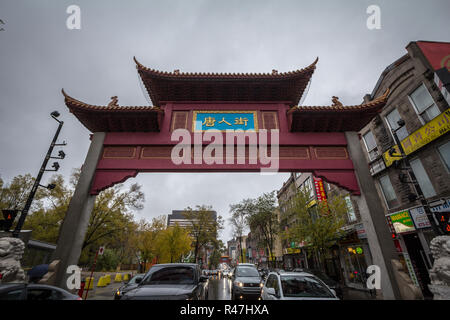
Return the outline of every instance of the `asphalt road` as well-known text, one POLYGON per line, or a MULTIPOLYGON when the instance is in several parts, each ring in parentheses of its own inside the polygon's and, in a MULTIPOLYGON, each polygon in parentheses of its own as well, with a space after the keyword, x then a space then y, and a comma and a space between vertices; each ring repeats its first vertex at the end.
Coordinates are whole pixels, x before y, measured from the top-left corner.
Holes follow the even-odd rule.
POLYGON ((231 300, 231 289, 232 283, 230 279, 226 278, 223 278, 219 279, 209 279, 208 300, 231 300))
MULTIPOLYGON (((231 280, 227 278, 210 278, 208 281, 209 288, 208 291, 208 300, 231 300, 231 280)), ((88 300, 114 300, 114 295, 118 288, 123 285, 123 282, 117 283, 113 281, 106 287, 98 287, 94 286, 94 289, 89 290, 88 296, 88 300)), ((84 292, 83 299, 85 298, 86 292, 84 292)), ((97 281, 94 282, 96 285, 97 281)))

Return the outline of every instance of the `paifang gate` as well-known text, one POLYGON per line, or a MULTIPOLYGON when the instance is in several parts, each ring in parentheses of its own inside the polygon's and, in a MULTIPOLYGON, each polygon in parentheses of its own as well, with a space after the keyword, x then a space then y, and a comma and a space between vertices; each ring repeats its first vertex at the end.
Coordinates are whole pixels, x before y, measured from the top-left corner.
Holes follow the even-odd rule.
POLYGON ((95 106, 80 101, 70 96, 63 90, 66 105, 79 121, 91 132, 91 145, 82 170, 79 181, 62 226, 54 259, 60 260, 60 268, 57 274, 57 284, 64 288, 66 276, 63 271, 70 265, 78 262, 82 244, 96 195, 103 190, 136 175, 140 172, 257 172, 269 165, 261 160, 261 140, 267 139, 267 156, 277 163, 277 170, 281 172, 309 172, 347 190, 359 199, 367 217, 365 222, 374 263, 381 266, 383 294, 388 298, 394 298, 396 289, 391 280, 392 274, 389 260, 395 252, 378 198, 372 198, 376 194, 359 141, 357 132, 363 127, 383 108, 388 98, 388 91, 370 103, 344 107, 337 97, 333 97, 331 106, 298 106, 310 82, 318 59, 306 68, 282 74, 275 70, 271 73, 257 74, 201 73, 163 72, 147 68, 135 59, 138 73, 153 106, 119 106, 117 96, 106 106, 95 106), (239 142, 231 147, 233 161, 209 161, 205 154, 218 158, 225 157, 216 150, 207 152, 211 141, 221 140, 225 143, 227 130, 235 130, 236 140, 247 147, 243 153, 238 152, 239 142), (174 163, 172 155, 175 146, 179 145, 180 139, 175 133, 186 132, 192 144, 201 145, 199 150, 187 145, 182 153, 189 161, 180 164, 174 163), (251 147, 256 142, 250 139, 239 140, 239 135, 245 135, 249 130, 256 133, 257 153, 250 153, 251 147), (215 138, 203 139, 214 132, 215 138), (390 241, 381 243, 384 236, 390 241))

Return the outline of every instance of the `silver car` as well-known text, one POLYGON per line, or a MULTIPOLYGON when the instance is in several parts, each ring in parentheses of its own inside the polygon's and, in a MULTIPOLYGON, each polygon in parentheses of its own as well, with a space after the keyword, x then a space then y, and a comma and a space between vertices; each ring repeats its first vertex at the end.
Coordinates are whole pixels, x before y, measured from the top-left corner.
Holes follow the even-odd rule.
POLYGON ((311 274, 303 272, 270 272, 267 278, 262 289, 261 296, 262 300, 339 300, 336 295, 336 293, 317 277, 311 274))

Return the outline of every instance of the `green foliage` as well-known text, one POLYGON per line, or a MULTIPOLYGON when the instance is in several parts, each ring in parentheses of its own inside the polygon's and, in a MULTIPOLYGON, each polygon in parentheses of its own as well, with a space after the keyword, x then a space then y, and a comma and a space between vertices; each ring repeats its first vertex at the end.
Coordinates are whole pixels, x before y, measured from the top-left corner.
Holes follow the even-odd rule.
MULTIPOLYGON (((80 265, 86 265, 92 263, 94 255, 100 246, 106 246, 114 251, 120 262, 127 261, 133 259, 129 238, 136 228, 130 209, 143 209, 144 195, 137 184, 133 184, 128 190, 122 191, 123 185, 117 185, 102 192, 97 196, 83 245, 83 249, 80 259, 80 265)), ((57 243, 60 227, 63 221, 80 174, 80 170, 74 170, 67 185, 62 175, 53 175, 49 182, 55 184, 55 188, 51 190, 43 188, 38 188, 32 206, 26 219, 23 229, 32 230, 32 239, 53 243, 57 243)), ((30 174, 15 176, 10 183, 6 184, 0 178, 0 209, 10 209, 15 208, 22 209, 33 185, 34 181, 30 174)))
POLYGON ((130 238, 129 238, 131 250, 139 262, 147 263, 153 259, 158 257, 158 250, 156 242, 159 233, 160 233, 165 229, 166 225, 166 221, 165 216, 160 216, 156 218, 153 218, 151 223, 147 222, 146 220, 142 219, 138 223, 134 232, 130 234, 130 238))
POLYGON ((223 229, 223 220, 221 216, 217 216, 217 218, 215 221, 212 211, 212 207, 203 205, 201 206, 197 205, 195 210, 189 207, 184 210, 183 214, 185 219, 189 220, 190 224, 188 229, 191 236, 193 240, 194 254, 194 261, 197 261, 198 255, 201 249, 209 245, 214 245, 217 240, 219 231, 223 229))
MULTIPOLYGON (((232 219, 231 221, 239 241, 239 224, 241 224, 244 218, 252 233, 257 240, 259 245, 265 248, 268 248, 270 256, 273 256, 273 251, 276 237, 279 232, 279 224, 277 210, 277 204, 276 191, 266 193, 255 199, 245 199, 240 203, 232 205, 230 207, 232 214, 232 219)), ((244 261, 244 254, 241 249, 241 261, 244 261)))
POLYGON ((116 250, 105 248, 103 255, 98 256, 95 270, 100 271, 115 271, 119 263, 119 257, 116 250))
POLYGON ((156 242, 158 255, 159 259, 158 263, 166 263, 181 262, 182 257, 187 254, 191 250, 191 246, 192 240, 187 230, 176 225, 159 232, 156 238, 156 242))
MULTIPOLYGON (((29 174, 19 175, 13 178, 9 184, 5 184, 3 180, 0 177, 0 209, 15 209, 22 210, 25 205, 27 199, 34 183, 35 179, 29 174)), ((39 200, 43 198, 43 189, 39 188, 38 189, 35 196, 35 200, 32 204, 31 210, 38 210, 41 206, 42 208, 42 204, 39 200)))
POLYGON ((289 227, 287 231, 283 232, 283 238, 289 242, 293 241, 300 242, 304 241, 309 247, 320 252, 322 257, 326 249, 334 245, 343 233, 342 228, 345 224, 345 218, 347 211, 346 203, 344 197, 340 196, 334 196, 329 198, 327 202, 320 202, 314 206, 310 206, 311 200, 308 194, 304 191, 300 191, 293 199, 291 205, 287 211, 282 215, 282 219, 289 222, 289 227))

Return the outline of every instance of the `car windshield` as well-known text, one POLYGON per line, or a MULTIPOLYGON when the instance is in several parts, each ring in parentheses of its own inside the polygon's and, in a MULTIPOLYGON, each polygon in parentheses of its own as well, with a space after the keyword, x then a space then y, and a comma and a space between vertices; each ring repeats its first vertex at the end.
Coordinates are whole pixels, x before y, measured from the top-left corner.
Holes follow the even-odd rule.
POLYGON ((239 277, 258 277, 260 276, 256 268, 250 267, 238 267, 240 268, 236 268, 236 276, 239 277))
POLYGON ((137 274, 139 275, 135 275, 133 278, 132 277, 128 283, 129 284, 136 284, 136 280, 137 278, 141 278, 141 279, 143 278, 145 274, 137 274))
POLYGON ((289 297, 301 297, 324 298, 334 298, 334 296, 328 288, 327 288, 314 277, 304 276, 296 276, 298 275, 289 276, 281 276, 281 284, 284 296, 289 297))
POLYGON ((147 278, 145 284, 149 285, 170 284, 195 284, 194 269, 189 267, 166 267, 156 271, 152 273, 148 279, 147 278))

